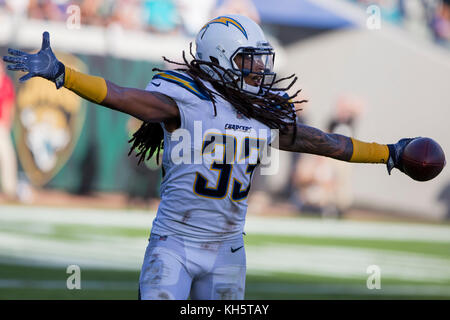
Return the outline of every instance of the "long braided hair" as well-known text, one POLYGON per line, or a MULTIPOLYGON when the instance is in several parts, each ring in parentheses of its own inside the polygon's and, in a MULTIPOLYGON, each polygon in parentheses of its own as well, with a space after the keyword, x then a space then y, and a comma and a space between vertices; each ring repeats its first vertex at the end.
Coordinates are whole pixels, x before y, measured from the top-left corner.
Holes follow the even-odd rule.
MULTIPOLYGON (((294 102, 300 104, 308 100, 293 101, 301 91, 301 89, 297 91, 291 96, 281 96, 278 92, 289 90, 297 80, 295 74, 274 81, 268 86, 265 95, 251 95, 241 91, 238 85, 238 80, 232 81, 227 79, 234 79, 233 74, 228 70, 215 63, 196 59, 192 52, 192 42, 189 50, 193 60, 189 62, 186 58, 185 52, 182 53, 183 61, 182 63, 172 61, 163 56, 164 61, 181 67, 174 69, 188 74, 198 86, 206 92, 212 102, 215 116, 217 116, 216 99, 217 95, 232 104, 235 109, 244 116, 248 118, 252 118, 266 125, 271 129, 279 129, 282 134, 288 130, 288 126, 294 124, 294 140, 296 133, 296 111, 293 107, 294 102), (219 79, 213 77, 201 68, 202 65, 208 66, 215 72, 219 79), (281 81, 292 79, 288 86, 284 88, 280 88, 277 86, 281 81), (201 79, 210 83, 216 91, 213 91, 206 87, 201 79)), ((164 133, 160 123, 144 122, 129 141, 132 145, 128 154, 129 156, 135 149, 136 155, 139 159, 138 164, 151 158, 156 150, 157 154, 157 161, 159 164, 159 154, 163 144, 164 133)), ((158 68, 153 68, 152 71, 163 72, 158 68)))

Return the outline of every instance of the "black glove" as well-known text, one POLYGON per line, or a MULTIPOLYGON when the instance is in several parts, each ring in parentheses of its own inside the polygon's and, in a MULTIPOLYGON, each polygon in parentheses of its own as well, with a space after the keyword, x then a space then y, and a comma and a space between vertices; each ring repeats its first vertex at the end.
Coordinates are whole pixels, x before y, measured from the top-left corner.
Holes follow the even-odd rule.
POLYGON ((55 56, 50 46, 49 36, 49 32, 44 32, 41 50, 35 54, 31 54, 18 50, 9 48, 8 52, 11 56, 4 56, 3 60, 11 64, 6 67, 10 70, 29 72, 24 76, 18 80, 23 82, 33 77, 39 76, 49 80, 55 83, 58 90, 64 83, 65 71, 65 67, 55 56))
POLYGON ((388 144, 389 152, 389 157, 387 163, 387 168, 389 175, 390 175, 393 168, 397 168, 398 169, 402 172, 404 172, 403 165, 401 160, 403 151, 408 144, 418 138, 405 138, 400 140, 395 144, 388 144))

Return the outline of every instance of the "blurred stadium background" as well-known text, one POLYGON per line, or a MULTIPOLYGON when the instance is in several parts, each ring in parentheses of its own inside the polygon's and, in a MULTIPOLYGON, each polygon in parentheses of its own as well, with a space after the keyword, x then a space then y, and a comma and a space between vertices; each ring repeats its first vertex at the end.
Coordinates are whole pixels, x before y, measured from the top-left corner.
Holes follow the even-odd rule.
MULTIPOLYGON (((445 151, 450 150, 448 119, 450 114, 450 6, 447 0, 276 0, 159 0, 92 0, 88 1, 48 0, 0 0, 0 54, 5 56, 8 46, 33 51, 40 47, 43 31, 50 31, 52 46, 61 60, 78 69, 104 77, 124 86, 144 88, 153 75, 152 67, 173 68, 163 63, 162 55, 179 62, 197 32, 208 19, 221 14, 238 13, 247 15, 260 23, 276 49, 276 70, 281 77, 296 73, 303 97, 310 100, 299 113, 301 121, 325 130, 351 135, 363 140, 392 143, 403 137, 428 136, 439 142, 445 151)), ((19 86, 18 75, 0 71, 0 166, 0 246, 0 299, 136 299, 139 271, 159 196, 160 169, 153 158, 137 168, 135 157, 128 157, 127 141, 139 122, 129 116, 94 106, 63 89, 56 91, 51 83, 37 78, 19 86), (81 269, 81 290, 68 290, 66 267, 77 264, 81 269), (10 135, 13 148, 7 148, 10 135)), ((246 299, 450 299, 450 175, 447 168, 433 181, 418 183, 397 171, 388 177, 385 167, 377 165, 347 164, 311 156, 281 153, 279 175, 255 177, 250 198, 245 240, 248 266, 246 299), (378 265, 381 271, 381 289, 369 290, 366 285, 370 265, 378 265)))

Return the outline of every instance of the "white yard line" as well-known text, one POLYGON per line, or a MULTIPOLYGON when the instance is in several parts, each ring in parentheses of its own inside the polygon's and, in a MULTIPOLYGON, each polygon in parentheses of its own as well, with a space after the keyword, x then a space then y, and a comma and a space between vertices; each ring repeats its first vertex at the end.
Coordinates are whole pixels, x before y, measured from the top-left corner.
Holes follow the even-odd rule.
MULTIPOLYGON (((369 277, 366 273, 367 267, 371 265, 378 265, 381 269, 382 277, 412 281, 441 282, 450 280, 450 259, 441 258, 429 255, 386 250, 308 245, 284 245, 246 246, 248 272, 287 272, 299 274, 325 276, 342 278, 346 277, 363 279, 369 277)), ((102 240, 76 241, 61 240, 57 241, 28 236, 0 233, 0 254, 4 261, 23 260, 27 264, 45 264, 64 268, 71 264, 76 264, 82 268, 96 268, 134 270, 140 270, 146 245, 146 240, 128 239, 124 237, 109 237, 102 240)))
POLYGON ((124 238, 120 237, 112 238, 108 238, 103 241, 77 241, 42 239, 37 237, 0 233, 0 255, 6 258, 15 258, 19 259, 23 258, 35 261, 40 264, 45 261, 48 265, 65 266, 72 264, 76 264, 83 268, 103 268, 112 269, 139 270, 142 263, 145 250, 147 243, 146 239, 138 240, 124 238))
POLYGON ((258 233, 265 234, 317 237, 344 238, 372 239, 377 240, 400 240, 404 241, 443 242, 450 242, 450 226, 446 225, 436 225, 377 222, 362 222, 343 220, 320 220, 297 218, 264 218, 248 217, 246 224, 246 231, 249 235, 258 233))
MULTIPOLYGON (((378 222, 362 222, 342 220, 325 220, 298 218, 265 218, 249 216, 246 223, 245 230, 247 234, 265 234, 319 237, 354 238, 367 239, 396 240, 434 242, 450 242, 450 225, 414 224, 378 222)), ((10 221, 32 223, 52 223, 85 224, 93 226, 118 227, 130 227, 150 230, 155 213, 146 211, 107 210, 93 209, 53 208, 0 205, 0 223, 10 221)))
POLYGON ((153 212, 145 211, 108 210, 77 208, 32 207, 22 206, 12 206, 0 205, 0 222, 3 220, 7 221, 48 223, 85 224, 95 226, 111 226, 145 228, 150 228, 155 215, 153 212))
POLYGON ((298 274, 334 277, 346 277, 364 279, 368 279, 367 268, 372 265, 376 265, 380 267, 382 277, 401 280, 435 282, 437 283, 450 280, 450 259, 441 258, 419 254, 376 249, 346 248, 342 247, 295 245, 271 245, 267 246, 247 246, 246 251, 249 272, 286 272, 298 274))
MULTIPOLYGON (((64 267, 70 264, 78 264, 82 268, 97 268, 135 270, 140 269, 147 242, 147 237, 140 238, 123 236, 85 233, 78 239, 58 239, 46 238, 45 235, 52 235, 56 225, 80 224, 103 227, 128 227, 149 230, 154 214, 143 212, 135 212, 86 209, 68 209, 0 206, 0 256, 3 261, 16 261, 64 267)), ((450 260, 430 255, 378 249, 331 246, 272 244, 263 246, 246 246, 248 272, 285 272, 336 277, 346 277, 367 278, 366 270, 369 265, 378 265, 381 269, 382 277, 415 281, 441 282, 450 280, 450 260)), ((334 237, 338 238, 450 242, 450 226, 342 221, 332 221, 292 218, 270 218, 248 217, 246 232, 250 234, 294 235, 309 237, 334 237)))

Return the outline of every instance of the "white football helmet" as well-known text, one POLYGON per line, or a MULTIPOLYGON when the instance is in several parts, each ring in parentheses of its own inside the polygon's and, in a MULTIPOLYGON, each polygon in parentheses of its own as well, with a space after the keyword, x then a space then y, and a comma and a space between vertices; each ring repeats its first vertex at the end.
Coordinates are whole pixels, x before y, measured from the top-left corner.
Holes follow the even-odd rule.
MULTIPOLYGON (((263 89, 268 87, 274 82, 276 74, 273 72, 274 52, 273 47, 268 43, 260 26, 248 17, 240 15, 228 15, 218 17, 210 21, 203 26, 197 35, 196 40, 196 59, 214 63, 229 71, 233 75, 231 80, 229 75, 221 73, 228 83, 238 79, 241 90, 253 94, 262 94, 266 91, 263 89), (250 75, 254 80, 251 85, 245 82, 244 78, 250 75), (239 67, 235 61, 241 62, 239 67)), ((201 68, 215 79, 219 80, 220 76, 209 66, 201 64, 201 68)))

